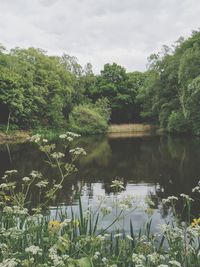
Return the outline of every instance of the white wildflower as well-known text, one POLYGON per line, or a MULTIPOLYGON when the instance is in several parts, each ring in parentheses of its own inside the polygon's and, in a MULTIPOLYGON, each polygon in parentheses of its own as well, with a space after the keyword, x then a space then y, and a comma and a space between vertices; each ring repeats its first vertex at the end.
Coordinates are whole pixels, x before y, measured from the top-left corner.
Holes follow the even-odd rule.
POLYGON ((104 241, 106 238, 104 234, 104 236, 100 235, 98 235, 97 237, 96 235, 96 239, 100 241, 104 241))
POLYGON ((5 190, 9 188, 8 184, 4 183, 3 183, 1 184, 0 185, 0 189, 5 190))
POLYGON ((181 194, 180 195, 180 196, 189 201, 195 201, 193 199, 189 197, 189 195, 183 193, 181 194))
POLYGON ((23 177, 22 180, 26 183, 28 183, 31 179, 28 177, 23 177))
POLYGON ((37 183, 36 186, 40 188, 44 188, 50 183, 46 181, 41 181, 37 183))
POLYGON ((118 233, 114 235, 114 238, 121 237, 123 235, 120 233, 118 233))
POLYGON ((110 214, 112 211, 112 207, 107 207, 103 205, 102 206, 100 210, 104 216, 110 214))
POLYGON ((93 257, 96 261, 99 257, 100 255, 100 252, 99 251, 95 252, 95 253, 93 257))
POLYGON ((118 180, 113 180, 111 186, 112 188, 119 189, 124 189, 123 182, 118 180))
POLYGON ((67 138, 67 135, 66 134, 63 134, 59 135, 60 140, 61 139, 63 139, 67 138))
POLYGON ((200 192, 200 186, 197 186, 193 188, 192 191, 193 192, 200 192))
POLYGON ((23 215, 27 215, 28 213, 28 209, 26 208, 22 208, 18 206, 13 206, 13 214, 23 215))
POLYGON ((129 210, 129 206, 123 203, 119 203, 119 208, 124 211, 128 211, 129 210))
POLYGON ((79 147, 69 150, 69 152, 75 155, 86 155, 86 151, 82 148, 79 147))
POLYGON ((160 262, 165 260, 165 257, 164 256, 159 254, 155 252, 154 253, 147 255, 147 256, 151 263, 152 263, 157 266, 160 262))
POLYGON ((34 170, 32 171, 31 171, 30 175, 32 178, 36 178, 41 179, 42 178, 42 174, 39 172, 34 170))
POLYGON ((175 201, 178 201, 178 198, 174 196, 170 196, 166 199, 163 199, 162 201, 163 205, 167 204, 172 203, 175 201))
POLYGON ((25 252, 30 253, 34 255, 41 254, 42 253, 42 249, 38 246, 33 245, 28 247, 25 249, 25 252))
POLYGON ((63 186, 60 184, 56 184, 52 187, 54 187, 54 189, 62 189, 63 186))
POLYGON ((72 219, 65 219, 64 221, 60 223, 60 226, 63 227, 68 226, 72 221, 72 219))
POLYGON ((53 152, 55 153, 51 154, 52 158, 56 159, 60 159, 64 157, 66 155, 60 152, 53 152))
POLYGON ((130 235, 126 235, 126 238, 132 241, 133 241, 133 239, 130 235))
POLYGON ((80 137, 80 135, 72 132, 67 131, 69 132, 65 133, 69 136, 74 137, 80 137))
POLYGON ((5 213, 9 213, 9 214, 13 213, 13 211, 12 207, 8 206, 5 206, 3 209, 4 214, 5 213))
POLYGON ((6 259, 2 261, 4 262, 0 263, 0 267, 14 267, 18 265, 19 260, 16 259, 16 258, 12 258, 10 259, 6 259))
POLYGON ((37 134, 35 135, 34 135, 31 137, 29 139, 30 142, 39 143, 41 140, 41 135, 37 134))
POLYGON ((69 136, 68 138, 67 136, 67 140, 70 142, 74 141, 73 140, 73 138, 69 136))
POLYGON ((171 260, 170 262, 169 260, 169 264, 173 266, 174 267, 181 267, 181 263, 179 263, 179 262, 175 260, 171 260))
POLYGON ((107 259, 107 258, 103 257, 102 260, 102 261, 105 265, 108 260, 107 259))
POLYGON ((52 261, 55 267, 56 266, 63 266, 64 264, 62 257, 58 255, 57 250, 55 247, 51 247, 49 250, 49 257, 52 261))
POLYGON ((132 256, 132 262, 136 264, 137 265, 141 265, 142 267, 145 260, 145 256, 141 254, 139 254, 133 253, 132 256))
POLYGON ((4 174, 10 174, 10 175, 18 173, 18 171, 16 170, 8 170, 4 172, 6 173, 4 174))

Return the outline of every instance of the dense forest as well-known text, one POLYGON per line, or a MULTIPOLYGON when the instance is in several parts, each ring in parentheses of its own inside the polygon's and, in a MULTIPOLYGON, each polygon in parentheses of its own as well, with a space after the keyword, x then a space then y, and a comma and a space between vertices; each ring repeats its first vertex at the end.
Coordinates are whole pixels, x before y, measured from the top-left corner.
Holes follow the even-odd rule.
POLYGON ((90 62, 82 67, 76 58, 65 54, 61 57, 48 55, 44 50, 32 48, 25 49, 15 48, 8 51, 4 46, 0 45, 0 124, 5 126, 9 125, 24 129, 43 127, 61 128, 65 127, 77 132, 90 133, 98 133, 106 131, 108 123, 123 123, 146 122, 156 124, 168 132, 200 134, 200 32, 193 32, 188 39, 181 38, 171 47, 163 46, 160 52, 152 55, 148 58, 147 71, 143 72, 127 72, 125 68, 115 63, 105 65, 98 75, 94 74, 90 62))

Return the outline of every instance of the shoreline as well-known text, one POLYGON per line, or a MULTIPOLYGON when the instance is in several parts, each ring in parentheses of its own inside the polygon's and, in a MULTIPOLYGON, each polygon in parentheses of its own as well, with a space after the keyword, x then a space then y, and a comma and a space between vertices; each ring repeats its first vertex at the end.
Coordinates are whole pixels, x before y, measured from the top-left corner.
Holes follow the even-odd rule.
MULTIPOLYGON (((140 123, 142 124, 118 124, 120 125, 115 124, 109 125, 107 132, 104 133, 107 134, 111 137, 129 136, 134 135, 139 136, 150 135, 151 133, 155 133, 158 129, 158 127, 154 125, 148 124, 143 123, 145 124, 140 123)), ((1 131, 0 132, 0 144, 9 143, 22 143, 26 141, 32 134, 35 130, 15 130, 17 131, 12 131, 7 134, 5 132, 1 131)), ((56 134, 55 130, 48 129, 44 129, 44 135, 49 132, 50 133, 56 134)), ((62 131, 59 130, 58 131, 59 135, 62 131)), ((64 133, 67 130, 65 129, 63 131, 64 133)), ((40 129, 38 132, 40 133, 40 129)))
POLYGON ((107 133, 112 133, 110 134, 117 133, 148 133, 154 131, 156 131, 158 128, 158 126, 150 124, 144 123, 133 123, 129 124, 113 124, 109 125, 107 133))
POLYGON ((0 144, 9 143, 22 143, 26 141, 28 137, 29 138, 31 136, 31 132, 30 131, 18 130, 16 131, 14 131, 7 134, 1 131, 0 132, 0 144))

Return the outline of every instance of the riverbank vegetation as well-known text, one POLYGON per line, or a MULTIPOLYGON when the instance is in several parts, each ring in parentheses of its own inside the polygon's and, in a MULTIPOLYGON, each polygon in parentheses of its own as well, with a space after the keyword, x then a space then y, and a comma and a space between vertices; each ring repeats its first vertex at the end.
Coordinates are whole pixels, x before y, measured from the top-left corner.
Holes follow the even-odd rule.
POLYGON ((188 39, 181 38, 171 47, 163 46, 160 52, 152 55, 148 59, 148 69, 144 72, 127 72, 125 68, 115 63, 105 64, 99 75, 92 72, 92 65, 88 62, 83 68, 76 58, 65 54, 61 57, 55 56, 49 56, 43 49, 27 48, 29 49, 16 48, 9 50, 2 46, 0 48, 0 124, 4 126, 6 133, 13 126, 19 129, 35 129, 44 127, 51 128, 65 128, 84 133, 98 133, 107 131, 108 123, 114 124, 131 123, 150 123, 158 125, 163 129, 172 133, 187 133, 200 135, 200 114, 199 110, 200 88, 200 32, 193 32, 188 39))
MULTIPOLYGON (((113 180, 110 185, 113 191, 113 197, 98 197, 98 206, 94 206, 90 203, 85 207, 83 207, 80 194, 78 213, 73 210, 63 206, 58 207, 51 210, 50 206, 54 203, 65 179, 77 171, 76 166, 78 159, 87 153, 82 148, 73 146, 73 141, 79 135, 69 132, 60 135, 61 150, 54 144, 50 143, 39 135, 32 136, 30 141, 34 142, 46 156, 45 163, 50 167, 59 171, 53 183, 36 170, 31 170, 27 176, 20 178, 17 170, 10 170, 6 171, 0 183, 1 193, 1 199, 0 220, 1 224, 0 239, 0 266, 5 267, 23 266, 38 267, 56 266, 61 267, 67 266, 72 267, 92 267, 96 266, 117 267, 138 267, 142 266, 149 267, 195 267, 200 265, 199 242, 200 221, 197 215, 192 217, 191 210, 194 200, 189 196, 181 193, 180 197, 171 196, 163 200, 160 208, 164 210, 168 209, 173 216, 170 221, 160 226, 159 232, 153 232, 151 228, 153 209, 153 202, 149 199, 142 203, 133 197, 124 195, 123 199, 118 197, 118 193, 125 188, 121 180, 113 180), (129 213, 136 212, 142 208, 148 215, 148 219, 138 232, 134 230, 134 222, 130 221, 130 227, 127 232, 123 227, 123 223, 129 213), (32 202, 31 186, 38 192, 37 202, 32 202), (181 202, 185 216, 184 223, 181 216, 176 211, 181 202), (112 221, 106 219, 112 214, 112 221)), ((200 191, 200 183, 192 190, 196 200, 200 191)))

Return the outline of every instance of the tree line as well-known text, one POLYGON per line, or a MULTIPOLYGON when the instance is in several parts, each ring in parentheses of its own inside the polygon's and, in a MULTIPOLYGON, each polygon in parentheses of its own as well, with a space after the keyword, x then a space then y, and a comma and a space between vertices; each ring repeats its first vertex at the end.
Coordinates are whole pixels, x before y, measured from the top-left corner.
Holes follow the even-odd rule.
POLYGON ((44 50, 32 48, 25 49, 15 48, 8 51, 4 46, 0 45, 0 124, 9 126, 9 124, 18 126, 20 128, 26 129, 44 126, 53 127, 66 127, 78 132, 89 133, 99 133, 105 131, 109 123, 122 123, 145 122, 153 123, 170 132, 200 134, 200 32, 195 31, 188 39, 181 38, 171 47, 163 46, 160 52, 149 56, 147 71, 143 72, 127 72, 125 68, 115 63, 105 65, 99 74, 94 74, 90 62, 83 66, 79 64, 77 58, 65 54, 61 57, 48 55, 44 50))

